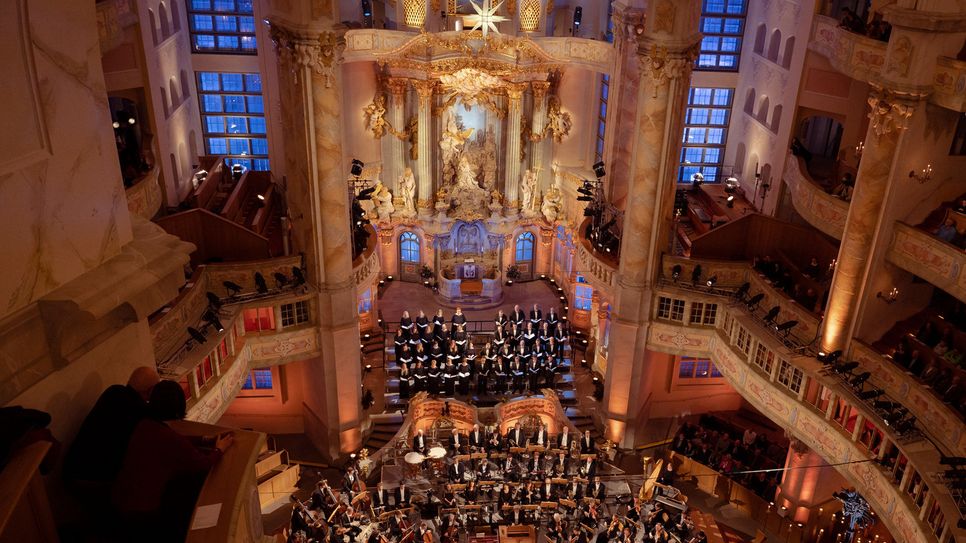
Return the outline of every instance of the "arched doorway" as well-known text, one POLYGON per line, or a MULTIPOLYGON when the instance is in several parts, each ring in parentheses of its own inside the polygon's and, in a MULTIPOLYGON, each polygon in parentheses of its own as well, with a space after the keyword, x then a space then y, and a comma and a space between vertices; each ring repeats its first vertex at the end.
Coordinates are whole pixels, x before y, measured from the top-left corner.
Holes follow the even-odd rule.
POLYGON ((833 174, 840 148, 843 126, 838 120, 827 116, 812 116, 801 121, 798 134, 799 139, 809 154, 806 158, 807 170, 814 179, 824 178, 833 174))
POLYGON ((399 251, 399 271, 400 279, 404 281, 417 282, 420 280, 420 264, 421 260, 420 249, 420 240, 414 232, 408 231, 400 234, 399 251))
POLYGON ((532 232, 527 231, 522 233, 517 236, 515 244, 515 257, 514 261, 520 275, 519 280, 528 280, 533 278, 534 250, 534 236, 532 232))

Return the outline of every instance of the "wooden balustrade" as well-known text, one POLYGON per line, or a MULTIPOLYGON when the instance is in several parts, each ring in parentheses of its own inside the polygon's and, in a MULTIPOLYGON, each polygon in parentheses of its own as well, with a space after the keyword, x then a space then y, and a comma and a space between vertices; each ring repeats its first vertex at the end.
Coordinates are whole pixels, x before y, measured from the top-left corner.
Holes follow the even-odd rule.
POLYGON ((188 196, 187 200, 192 207, 203 208, 207 208, 217 190, 225 175, 230 175, 224 161, 224 157, 204 156, 199 159, 200 168, 208 172, 207 176, 188 196))
POLYGON ((53 543, 59 541, 46 492, 46 487, 39 471, 40 465, 51 446, 49 442, 39 441, 13 452, 8 462, 0 474, 0 541, 14 543, 53 543))
POLYGON ((191 256, 191 264, 195 266, 214 261, 226 261, 257 260, 271 257, 270 244, 267 238, 227 219, 204 209, 194 209, 159 218, 156 222, 169 233, 194 244, 197 249, 191 256))

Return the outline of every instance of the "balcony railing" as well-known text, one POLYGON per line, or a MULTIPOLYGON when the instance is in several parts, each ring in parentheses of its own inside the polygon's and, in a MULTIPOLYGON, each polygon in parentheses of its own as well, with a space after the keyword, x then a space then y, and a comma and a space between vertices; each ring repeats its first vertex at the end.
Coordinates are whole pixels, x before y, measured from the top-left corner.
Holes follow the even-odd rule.
MULTIPOLYGON (((656 351, 709 357, 721 373, 738 392, 758 409, 832 463, 844 462, 836 469, 868 499, 880 518, 900 542, 940 541, 946 543, 963 536, 963 530, 955 527, 960 514, 953 499, 934 474, 940 470, 937 449, 921 438, 910 443, 882 424, 882 418, 857 399, 852 391, 839 380, 821 373, 822 365, 813 358, 798 356, 784 348, 753 319, 743 304, 731 303, 721 297, 715 325, 689 324, 690 308, 683 308, 684 318, 677 322, 658 318, 649 331, 648 348, 656 351), (898 481, 888 467, 877 465, 884 458, 887 447, 894 447, 908 462, 898 481), (871 451, 859 438, 869 423, 882 434, 883 440, 871 451), (841 403, 851 415, 848 425, 833 421, 834 408, 841 403), (927 525, 924 512, 935 504, 940 508, 944 525, 931 516, 927 525), (822 397, 821 389, 828 393, 828 405, 820 410, 806 394, 822 397), (913 473, 925 483, 920 487, 912 485, 913 473), (759 357, 759 350, 763 350, 769 357, 759 357), (770 362, 758 365, 765 358, 770 362)), ((671 288, 668 295, 707 304, 706 296, 671 288)), ((951 450, 961 455, 961 446, 951 450)), ((898 396, 906 402, 909 396, 898 396)), ((909 380, 907 387, 916 385, 909 380)), ((920 407, 912 404, 910 410, 920 407)))
POLYGON ((789 152, 785 165, 783 178, 788 185, 791 191, 793 205, 798 213, 810 224, 828 235, 837 239, 841 239, 844 231, 849 208, 849 203, 827 193, 813 180, 808 176, 803 160, 789 152))
POLYGON ((947 57, 938 57, 936 65, 936 69, 933 82, 933 92, 930 96, 931 101, 941 106, 955 111, 966 112, 966 72, 966 62, 947 57))
POLYGON ((901 268, 925 280, 966 303, 966 271, 963 264, 964 260, 963 250, 941 240, 924 231, 901 222, 896 222, 893 231, 893 239, 887 253, 887 259, 901 268))
POLYGON ((826 57, 834 68, 854 79, 867 82, 873 82, 877 80, 884 66, 888 44, 838 27, 839 21, 830 17, 816 15, 812 27, 812 34, 808 48, 826 57))
POLYGON ((160 169, 156 164, 152 169, 125 190, 129 212, 133 215, 139 216, 150 221, 159 211, 163 201, 163 197, 159 183, 159 175, 160 169))

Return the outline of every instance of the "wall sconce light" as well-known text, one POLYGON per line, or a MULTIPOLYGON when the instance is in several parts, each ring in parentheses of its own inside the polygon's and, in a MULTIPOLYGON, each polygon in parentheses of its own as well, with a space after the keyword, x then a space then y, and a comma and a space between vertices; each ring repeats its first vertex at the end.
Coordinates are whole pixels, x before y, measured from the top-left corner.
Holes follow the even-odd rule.
POLYGON ((877 298, 882 299, 886 304, 891 304, 897 301, 899 290, 894 286, 888 293, 878 292, 877 294, 877 298))
POLYGON ((854 155, 858 162, 859 161, 860 161, 863 153, 864 151, 864 141, 861 141, 855 146, 854 151, 854 155))
POLYGON ((931 179, 932 169, 931 164, 927 164, 927 166, 917 173, 915 170, 910 171, 909 176, 910 178, 914 178, 921 184, 926 182, 931 179))

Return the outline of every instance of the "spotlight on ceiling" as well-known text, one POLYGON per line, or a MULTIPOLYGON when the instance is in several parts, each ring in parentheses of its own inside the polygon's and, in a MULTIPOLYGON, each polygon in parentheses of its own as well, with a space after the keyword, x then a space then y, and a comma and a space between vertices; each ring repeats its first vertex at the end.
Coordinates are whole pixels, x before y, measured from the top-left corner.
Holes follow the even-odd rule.
POLYGON ((870 372, 866 371, 858 374, 854 376, 849 380, 849 384, 854 388, 861 388, 864 384, 871 376, 870 372))
POLYGON ((713 288, 717 281, 717 279, 716 275, 707 279, 706 284, 709 288, 713 288))
POLYGON ((213 308, 217 310, 221 308, 223 304, 219 297, 214 293, 210 291, 206 291, 206 299, 207 297, 209 307, 213 308))
POLYGON ((604 161, 598 161, 593 165, 593 169, 597 178, 600 179, 606 175, 604 161))
POLYGON ((264 194, 257 194, 257 198, 261 201, 265 201, 265 197, 264 194))
POLYGON ((377 187, 370 187, 364 189, 360 191, 356 198, 360 201, 370 200, 372 199, 372 195, 375 191, 377 187))
POLYGON ((748 293, 750 289, 750 282, 745 282, 735 291, 734 296, 736 300, 742 301, 748 293))
POLYGON ((120 124, 118 121, 114 121, 112 124, 112 125, 114 129, 118 129, 120 128, 120 124))
POLYGON ((774 323, 774 320, 778 317, 780 310, 780 306, 776 305, 771 308, 763 317, 763 321, 767 323, 774 323))
POLYGON ((350 169, 350 174, 355 177, 359 177, 362 173, 364 165, 364 163, 357 159, 352 159, 350 169))
POLYGON ((277 272, 273 273, 273 277, 275 280, 278 289, 282 289, 287 285, 289 281, 288 277, 283 274, 283 273, 277 272))
POLYGON ((753 310, 757 308, 757 307, 764 298, 764 293, 760 293, 753 296, 747 300, 746 305, 748 309, 753 310))
POLYGON ((859 366, 858 362, 852 361, 847 362, 839 363, 832 367, 832 371, 837 374, 843 374, 848 373, 855 369, 859 366))
POLYGON ((681 274, 682 270, 682 269, 681 265, 674 265, 672 268, 672 274, 671 274, 673 281, 677 281, 681 274))

